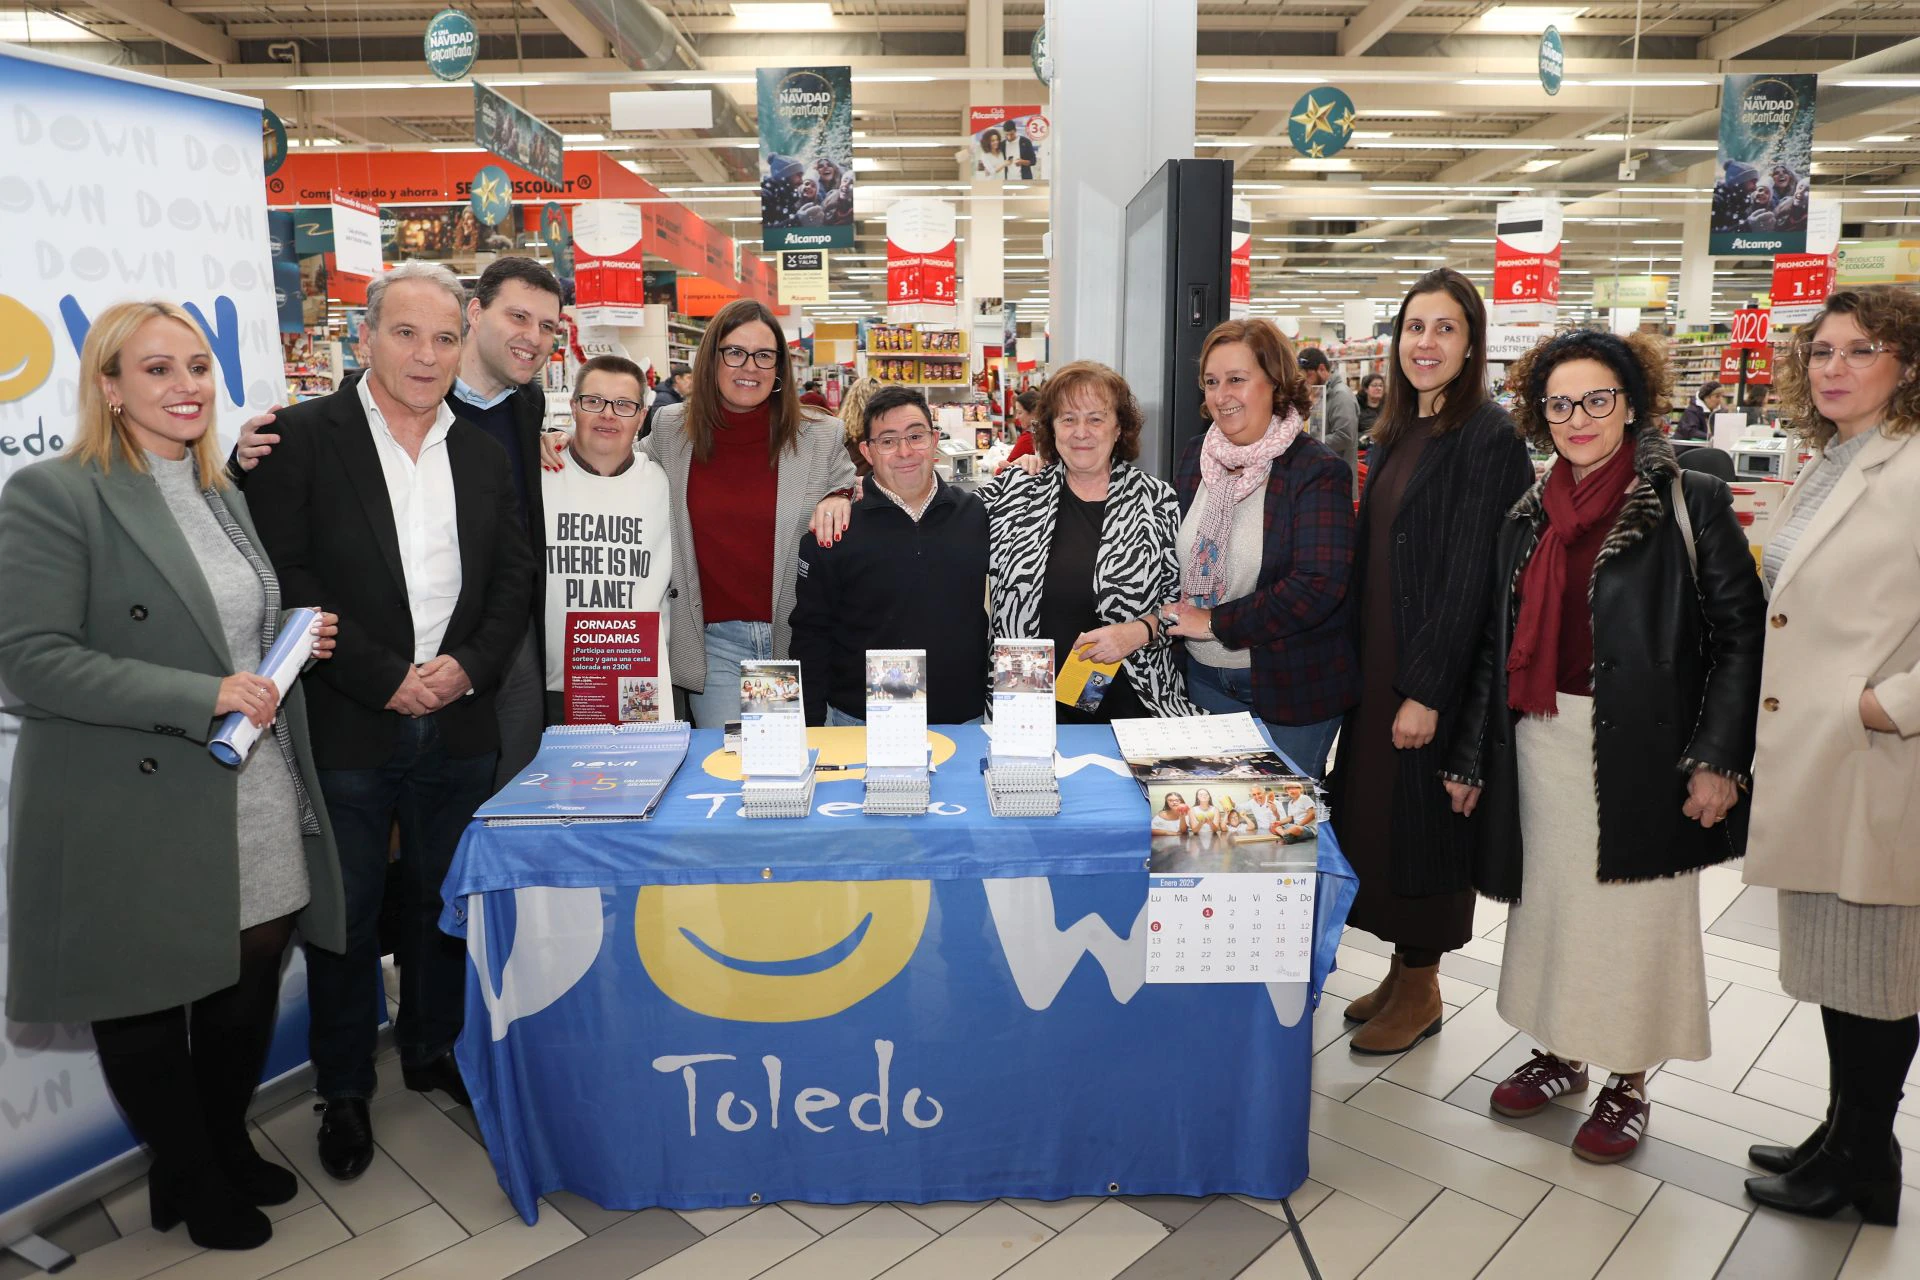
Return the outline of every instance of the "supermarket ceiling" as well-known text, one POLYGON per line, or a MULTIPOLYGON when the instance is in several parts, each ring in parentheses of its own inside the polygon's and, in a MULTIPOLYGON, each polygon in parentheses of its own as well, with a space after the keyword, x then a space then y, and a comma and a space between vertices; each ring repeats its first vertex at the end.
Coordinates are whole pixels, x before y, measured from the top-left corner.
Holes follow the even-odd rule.
MULTIPOLYGON (((1256 214, 1256 282, 1308 271, 1349 273, 1382 287, 1435 262, 1490 260, 1492 201, 1518 186, 1568 201, 1570 271, 1643 261, 1652 273, 1676 268, 1682 210, 1708 192, 1719 75, 1739 70, 1824 71, 1814 170, 1819 189, 1844 196, 1844 221, 1890 235, 1919 220, 1920 197, 1920 0, 1701 0, 1697 2, 1499 4, 1421 0, 1200 0, 1197 154, 1229 157, 1256 214), (1335 159, 1298 157, 1287 143, 1286 115, 1304 89, 1320 82, 1346 89, 1362 117, 1352 143, 1335 159), (1538 32, 1550 21, 1564 36, 1567 83, 1551 98, 1537 83, 1538 32), (1616 173, 1628 149, 1641 158, 1637 181, 1622 184, 1616 173)), ((830 5, 760 6, 712 0, 459 0, 482 38, 476 76, 505 90, 580 146, 604 149, 742 239, 758 239, 751 179, 755 66, 837 62, 855 68, 862 253, 880 253, 885 189, 942 186, 965 207, 965 109, 971 101, 1046 102, 1028 61, 1042 0, 834 0, 830 5), (709 83, 721 97, 713 130, 672 135, 615 133, 608 117, 610 89, 709 83), (796 11, 769 22, 765 9, 796 11)), ((421 59, 422 30, 443 4, 388 0, 238 3, 228 0, 106 0, 28 5, 0 0, 0 38, 170 76, 220 83, 263 98, 289 122, 296 148, 365 147, 421 151, 471 145, 471 97, 435 82, 421 59)), ((1045 297, 1046 190, 1040 183, 1007 192, 1008 296, 1045 297)), ((1725 289, 1744 288, 1741 264, 1721 263, 1725 289)))

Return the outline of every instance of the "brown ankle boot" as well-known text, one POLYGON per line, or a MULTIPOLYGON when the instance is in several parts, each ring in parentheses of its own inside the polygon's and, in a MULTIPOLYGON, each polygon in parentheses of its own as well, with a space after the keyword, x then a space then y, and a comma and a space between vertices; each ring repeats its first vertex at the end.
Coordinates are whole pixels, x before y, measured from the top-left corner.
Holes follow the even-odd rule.
POLYGON ((1344 1016, 1349 1022, 1367 1022, 1377 1015, 1390 999, 1402 970, 1401 958, 1397 953, 1392 956, 1389 972, 1374 991, 1353 1001, 1347 1006, 1344 1016))
POLYGON ((1384 1006, 1351 1038, 1351 1052, 1364 1055, 1390 1055, 1404 1052, 1441 1030, 1443 1011, 1438 984, 1438 964, 1421 968, 1403 966, 1384 1006))

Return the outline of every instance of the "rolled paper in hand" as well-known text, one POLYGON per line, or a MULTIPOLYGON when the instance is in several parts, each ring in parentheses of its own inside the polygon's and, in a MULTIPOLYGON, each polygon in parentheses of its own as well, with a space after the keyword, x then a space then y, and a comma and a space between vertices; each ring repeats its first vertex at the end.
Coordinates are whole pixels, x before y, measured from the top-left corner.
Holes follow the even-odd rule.
MULTIPOLYGON (((287 615, 274 643, 255 673, 272 681, 283 701, 310 656, 321 612, 318 608, 297 608, 287 615)), ((223 718, 219 728, 208 744, 208 750, 219 763, 236 768, 247 758, 262 732, 241 712, 231 712, 223 718)))

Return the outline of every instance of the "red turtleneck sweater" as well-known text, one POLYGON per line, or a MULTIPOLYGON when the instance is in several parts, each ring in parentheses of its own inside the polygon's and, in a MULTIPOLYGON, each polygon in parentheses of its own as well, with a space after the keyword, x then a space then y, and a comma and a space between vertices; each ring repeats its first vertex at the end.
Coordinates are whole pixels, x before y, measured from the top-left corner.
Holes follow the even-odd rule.
POLYGON ((737 621, 771 622, 774 529, 778 472, 768 461, 771 400, 751 411, 736 414, 722 406, 723 429, 716 432, 712 455, 705 461, 690 462, 686 493, 706 622, 737 621))

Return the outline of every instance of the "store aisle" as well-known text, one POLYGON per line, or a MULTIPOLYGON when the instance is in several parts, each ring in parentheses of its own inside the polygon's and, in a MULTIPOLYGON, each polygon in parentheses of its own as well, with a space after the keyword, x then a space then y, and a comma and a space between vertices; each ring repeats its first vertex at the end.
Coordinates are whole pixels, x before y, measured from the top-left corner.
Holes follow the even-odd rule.
MULTIPOLYGON (((1753 1210, 1741 1192, 1749 1143, 1799 1141, 1824 1111, 1825 1060, 1816 1012, 1779 992, 1772 891, 1742 887, 1736 868, 1713 868, 1701 877, 1715 1056, 1656 1073, 1649 1135, 1633 1158, 1615 1167, 1584 1164, 1567 1147, 1592 1092, 1519 1122, 1490 1114, 1487 1093, 1532 1046, 1501 1023, 1493 1007, 1505 925, 1503 908, 1482 902, 1474 942, 1442 963, 1448 1030, 1400 1058, 1360 1059, 1349 1054, 1339 1010, 1387 970, 1386 945, 1351 930, 1317 1020, 1311 1179, 1292 1203, 1326 1280, 1471 1277, 1630 1280, 1867 1280, 1920 1275, 1920 1067, 1903 1108, 1898 1137, 1909 1150, 1907 1227, 1865 1228, 1852 1216, 1821 1224, 1753 1210)), ((692 1212, 610 1213, 568 1194, 550 1196, 538 1227, 522 1226, 497 1187, 469 1111, 402 1088, 397 1059, 386 1057, 373 1113, 381 1149, 369 1173, 353 1184, 335 1184, 317 1169, 310 1095, 282 1102, 257 1117, 260 1135, 290 1159, 305 1183, 299 1199, 274 1211, 276 1239, 255 1254, 200 1254, 179 1230, 159 1236, 146 1225, 144 1178, 63 1222, 52 1236, 82 1254, 70 1280, 256 1280, 630 1280, 1104 1280, 1279 1280, 1307 1275, 1279 1205, 1223 1196, 1204 1201, 1165 1197, 916 1205, 785 1205, 692 1212)), ((34 1274, 0 1260, 0 1280, 34 1274)))

